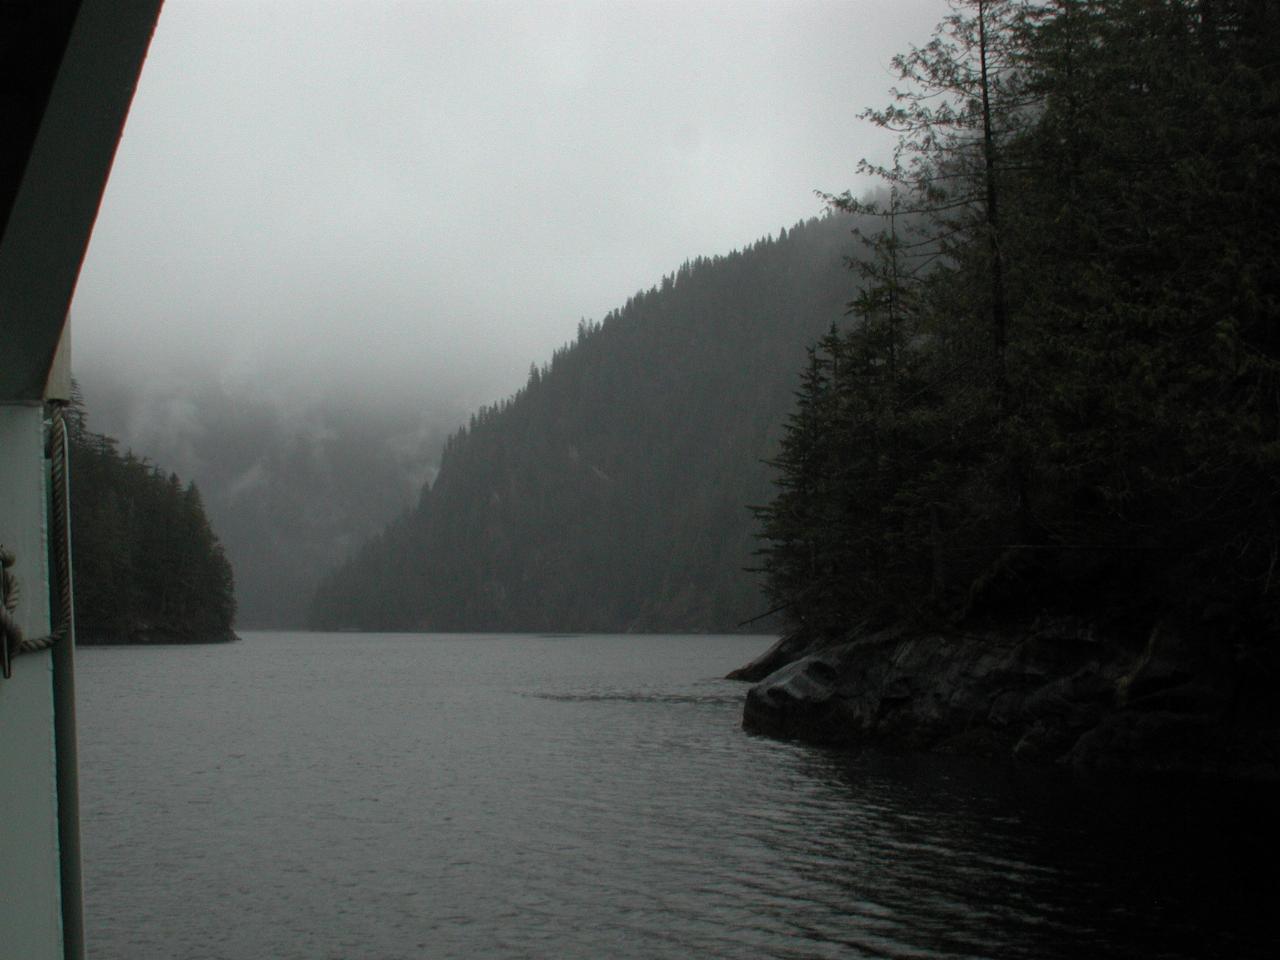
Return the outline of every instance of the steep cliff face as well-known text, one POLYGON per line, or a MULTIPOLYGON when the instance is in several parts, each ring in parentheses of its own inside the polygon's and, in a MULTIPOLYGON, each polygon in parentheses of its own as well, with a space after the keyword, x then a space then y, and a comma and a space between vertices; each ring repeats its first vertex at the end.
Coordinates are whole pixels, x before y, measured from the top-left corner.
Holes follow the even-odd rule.
POLYGON ((743 720, 745 729, 768 735, 833 745, 869 744, 1063 764, 1085 769, 1209 775, 1254 780, 1280 780, 1280 714, 1272 684, 1276 666, 1232 645, 1189 640, 1167 628, 1156 629, 1143 644, 1121 644, 1078 622, 1060 620, 1033 624, 1022 630, 928 633, 892 630, 866 634, 797 656, 792 640, 792 660, 783 649, 754 670, 772 669, 747 694, 743 720))

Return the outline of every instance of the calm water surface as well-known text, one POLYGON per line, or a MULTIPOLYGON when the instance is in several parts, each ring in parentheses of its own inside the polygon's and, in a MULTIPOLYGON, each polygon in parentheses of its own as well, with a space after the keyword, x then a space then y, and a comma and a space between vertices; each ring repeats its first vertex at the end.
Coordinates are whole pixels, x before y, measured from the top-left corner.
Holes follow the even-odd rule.
POLYGON ((936 758, 842 754, 752 737, 738 729, 744 686, 718 679, 765 647, 764 638, 342 635, 249 632, 242 643, 220 647, 83 648, 78 660, 87 925, 91 960, 713 957, 1270 958, 1280 955, 1280 939, 1273 933, 1276 793, 1270 790, 1207 791, 1149 783, 1099 784, 1048 771, 936 758))

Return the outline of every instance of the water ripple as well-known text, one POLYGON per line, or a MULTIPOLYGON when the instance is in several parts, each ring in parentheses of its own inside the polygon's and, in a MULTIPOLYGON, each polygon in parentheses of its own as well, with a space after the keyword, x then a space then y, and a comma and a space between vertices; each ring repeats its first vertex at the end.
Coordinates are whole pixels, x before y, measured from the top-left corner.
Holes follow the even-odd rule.
POLYGON ((1278 953, 1264 894, 1230 878, 1269 860, 1257 825, 1270 825, 1274 796, 1232 799, 1235 820, 1156 791, 1108 791, 1043 772, 1032 775, 952 759, 840 754, 748 736, 738 728, 743 687, 714 679, 755 654, 763 643, 739 638, 427 638, 342 636, 300 635, 253 635, 232 648, 86 649, 80 663, 87 924, 94 960, 261 960, 448 958, 1000 958, 1269 957, 1278 953))

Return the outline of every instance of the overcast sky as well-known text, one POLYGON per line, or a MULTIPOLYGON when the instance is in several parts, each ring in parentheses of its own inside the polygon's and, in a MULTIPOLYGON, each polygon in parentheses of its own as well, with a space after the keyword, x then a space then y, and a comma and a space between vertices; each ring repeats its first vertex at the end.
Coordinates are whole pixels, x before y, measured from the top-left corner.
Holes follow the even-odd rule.
POLYGON ((77 368, 108 367, 136 381, 181 382, 207 373, 235 389, 359 395, 410 390, 418 397, 449 395, 468 405, 505 395, 522 383, 529 364, 573 337, 580 317, 597 319, 690 258, 728 252, 822 210, 814 191, 865 190, 854 169, 860 156, 885 157, 888 140, 856 115, 888 100, 891 55, 926 39, 946 8, 943 0, 847 0, 843 2, 443 2, 166 0, 98 219, 72 311, 77 368))

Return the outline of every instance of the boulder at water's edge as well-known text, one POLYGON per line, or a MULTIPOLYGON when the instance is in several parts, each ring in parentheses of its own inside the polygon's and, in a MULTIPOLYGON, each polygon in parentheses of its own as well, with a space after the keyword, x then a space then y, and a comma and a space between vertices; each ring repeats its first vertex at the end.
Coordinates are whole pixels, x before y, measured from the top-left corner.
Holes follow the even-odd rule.
POLYGON ((1200 774, 1258 780, 1280 780, 1280 708, 1262 670, 1230 646, 1188 642, 1172 631, 1156 629, 1140 649, 1101 641, 1094 630, 1072 620, 1036 624, 1024 631, 922 632, 889 630, 866 634, 787 659, 783 642, 740 673, 785 660, 747 692, 742 725, 751 732, 830 745, 870 744, 1066 764, 1081 768, 1200 774))

